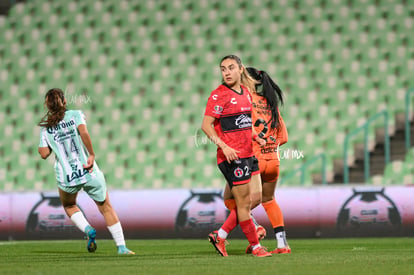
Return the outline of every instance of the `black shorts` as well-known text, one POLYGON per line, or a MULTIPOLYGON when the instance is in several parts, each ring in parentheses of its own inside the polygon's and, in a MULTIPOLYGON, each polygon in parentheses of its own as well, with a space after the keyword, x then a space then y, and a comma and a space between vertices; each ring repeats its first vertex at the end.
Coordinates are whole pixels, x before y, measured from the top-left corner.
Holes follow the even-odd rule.
POLYGON ((231 189, 235 185, 240 185, 244 184, 249 183, 252 175, 260 174, 258 163, 258 160, 254 156, 249 158, 244 158, 232 161, 231 163, 226 162, 228 161, 221 162, 218 166, 228 183, 231 189))

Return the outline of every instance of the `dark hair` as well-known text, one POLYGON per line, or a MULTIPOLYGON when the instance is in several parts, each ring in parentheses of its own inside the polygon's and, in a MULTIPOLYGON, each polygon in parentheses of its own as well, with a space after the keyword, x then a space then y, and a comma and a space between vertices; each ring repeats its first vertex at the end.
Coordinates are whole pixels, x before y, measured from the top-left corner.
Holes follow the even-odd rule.
POLYGON ((238 56, 234 55, 228 55, 224 56, 221 60, 220 63, 220 66, 222 62, 227 59, 232 59, 236 61, 239 66, 239 68, 243 68, 241 67, 243 66, 241 60, 238 56))
POLYGON ((55 126, 63 119, 65 115, 66 107, 64 103, 65 100, 63 91, 58 88, 52 88, 46 93, 45 98, 45 105, 48 109, 48 111, 38 124, 38 126, 49 128, 55 126))
POLYGON ((276 128, 279 123, 279 114, 278 109, 280 105, 283 105, 283 93, 279 86, 277 85, 265 71, 260 71, 252 67, 248 67, 247 70, 251 77, 259 82, 255 87, 256 91, 258 91, 258 87, 262 87, 262 94, 266 99, 269 107, 270 107, 272 115, 271 127, 276 128))

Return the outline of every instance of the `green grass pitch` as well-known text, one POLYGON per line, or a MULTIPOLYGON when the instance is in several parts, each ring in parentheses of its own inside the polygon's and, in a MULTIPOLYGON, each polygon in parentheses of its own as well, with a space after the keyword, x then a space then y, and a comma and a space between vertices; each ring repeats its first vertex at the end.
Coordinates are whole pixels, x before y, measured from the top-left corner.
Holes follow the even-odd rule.
MULTIPOLYGON (((137 255, 123 256, 117 255, 113 240, 97 240, 99 249, 94 253, 88 253, 86 249, 86 241, 75 240, 65 241, 22 241, 0 242, 0 274, 136 274, 285 274, 414 274, 414 238, 361 238, 327 239, 290 239, 289 243, 292 249, 292 255, 277 255, 267 258, 256 258, 243 253, 247 245, 247 240, 230 239, 227 248, 230 257, 225 258, 218 255, 207 239, 203 240, 128 240, 127 244, 130 249, 135 251, 137 255)), ((275 240, 266 239, 262 241, 263 245, 274 249, 275 240)))

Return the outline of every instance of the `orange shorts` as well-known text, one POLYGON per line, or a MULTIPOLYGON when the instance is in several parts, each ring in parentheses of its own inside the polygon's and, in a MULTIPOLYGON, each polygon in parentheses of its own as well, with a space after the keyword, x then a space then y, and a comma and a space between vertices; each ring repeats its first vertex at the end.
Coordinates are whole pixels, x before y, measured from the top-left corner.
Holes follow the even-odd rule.
POLYGON ((280 164, 278 160, 271 160, 259 159, 259 166, 262 182, 276 182, 278 178, 279 174, 279 166, 280 164))

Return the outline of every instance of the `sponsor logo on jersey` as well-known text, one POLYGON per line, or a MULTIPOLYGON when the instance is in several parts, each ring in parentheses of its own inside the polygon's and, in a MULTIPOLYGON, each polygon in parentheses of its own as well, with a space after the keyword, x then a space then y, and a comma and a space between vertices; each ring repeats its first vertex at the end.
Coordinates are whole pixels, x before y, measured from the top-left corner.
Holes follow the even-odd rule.
POLYGON ((58 142, 61 141, 71 138, 71 136, 75 136, 75 130, 73 129, 69 130, 71 131, 64 132, 60 132, 62 133, 56 132, 54 135, 54 140, 58 142))
POLYGON ((243 176, 243 170, 241 168, 237 167, 234 171, 234 173, 235 177, 240 178, 243 176))
POLYGON ((73 171, 71 175, 66 175, 67 179, 67 182, 70 182, 74 180, 82 177, 88 173, 90 171, 86 169, 83 169, 83 171, 80 169, 76 170, 78 171, 73 171))
POLYGON ((235 104, 237 104, 236 98, 231 98, 230 103, 235 104))
POLYGON ((237 117, 235 121, 235 125, 239 127, 237 128, 244 128, 251 127, 252 125, 251 117, 245 114, 243 114, 238 117, 237 117))
POLYGON ((228 116, 223 116, 220 118, 220 122, 223 132, 238 131, 248 129, 252 127, 252 123, 250 113, 246 114, 239 114, 228 116))
POLYGON ((212 97, 213 100, 217 100, 218 96, 217 94, 214 94, 212 97))
POLYGON ((241 107, 241 111, 243 112, 244 111, 249 111, 252 109, 249 107, 241 107))
POLYGON ((75 122, 72 120, 68 122, 64 122, 60 123, 53 127, 47 128, 47 132, 50 134, 54 134, 57 131, 61 129, 64 129, 69 127, 75 125, 75 122))

